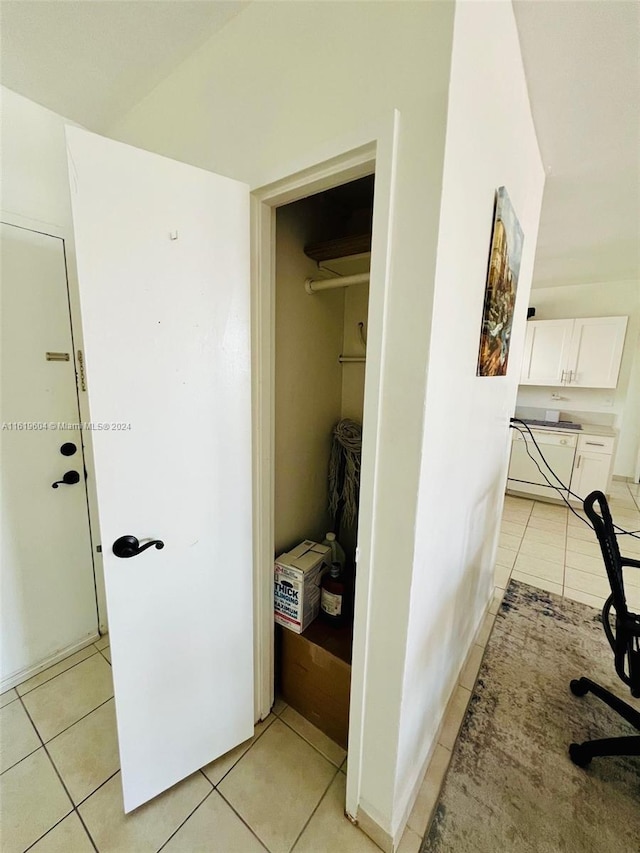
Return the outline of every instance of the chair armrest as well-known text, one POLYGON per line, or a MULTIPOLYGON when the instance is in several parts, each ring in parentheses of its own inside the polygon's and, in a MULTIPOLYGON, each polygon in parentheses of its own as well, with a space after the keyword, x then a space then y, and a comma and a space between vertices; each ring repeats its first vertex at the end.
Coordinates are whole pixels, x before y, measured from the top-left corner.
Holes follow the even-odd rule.
POLYGON ((640 569, 640 560, 629 558, 621 557, 621 563, 623 566, 627 566, 640 569))

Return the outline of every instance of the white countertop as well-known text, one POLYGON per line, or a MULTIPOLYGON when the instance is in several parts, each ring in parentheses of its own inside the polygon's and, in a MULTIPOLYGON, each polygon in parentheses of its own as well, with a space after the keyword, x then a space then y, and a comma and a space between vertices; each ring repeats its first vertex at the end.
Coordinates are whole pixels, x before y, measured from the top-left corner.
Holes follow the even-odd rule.
POLYGON ((557 433, 567 435, 588 435, 595 436, 616 437, 618 433, 617 430, 609 426, 582 423, 582 428, 581 430, 550 426, 544 426, 528 424, 529 428, 533 431, 541 431, 557 433))

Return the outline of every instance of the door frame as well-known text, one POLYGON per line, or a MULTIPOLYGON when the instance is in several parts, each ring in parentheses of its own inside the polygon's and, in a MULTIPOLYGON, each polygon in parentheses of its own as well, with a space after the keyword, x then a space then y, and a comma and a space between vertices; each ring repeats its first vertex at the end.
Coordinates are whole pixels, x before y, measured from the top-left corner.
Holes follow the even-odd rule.
POLYGON ((374 173, 375 179, 364 410, 357 558, 358 582, 356 588, 349 729, 349 755, 345 812, 355 820, 360 798, 363 732, 366 712, 367 661, 375 529, 373 523, 377 489, 377 449, 380 443, 379 422, 385 349, 385 315, 391 267, 395 180, 400 116, 397 109, 351 137, 334 140, 304 160, 285 169, 271 182, 251 191, 252 369, 253 446, 255 719, 265 719, 274 702, 274 640, 273 595, 275 448, 275 266, 276 208, 374 173))

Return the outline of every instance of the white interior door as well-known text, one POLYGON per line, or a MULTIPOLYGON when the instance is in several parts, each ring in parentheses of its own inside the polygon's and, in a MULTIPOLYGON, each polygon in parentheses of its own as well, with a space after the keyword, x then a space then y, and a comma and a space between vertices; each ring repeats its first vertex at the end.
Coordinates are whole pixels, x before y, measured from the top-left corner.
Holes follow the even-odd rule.
POLYGON ((63 240, 6 223, 1 224, 2 296, 1 452, 2 456, 1 616, 0 621, 1 689, 6 689, 98 635, 97 612, 75 374, 63 240), (51 488, 67 472, 75 473, 74 481, 51 488))
POLYGON ((244 184, 70 127, 67 133, 89 403, 94 430, 94 450, 125 810, 130 811, 253 734, 253 665, 250 347, 249 194, 244 184), (165 543, 128 558, 115 556, 113 542, 126 535, 165 543))

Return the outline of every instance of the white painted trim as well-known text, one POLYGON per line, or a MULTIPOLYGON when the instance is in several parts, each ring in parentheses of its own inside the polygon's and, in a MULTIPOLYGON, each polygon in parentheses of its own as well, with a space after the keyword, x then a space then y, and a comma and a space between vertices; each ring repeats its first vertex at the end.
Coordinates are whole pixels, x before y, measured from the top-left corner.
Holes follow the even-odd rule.
POLYGON ((28 679, 36 675, 75 653, 87 647, 99 639, 101 635, 97 632, 89 637, 76 642, 58 651, 38 664, 21 669, 4 678, 0 683, 0 693, 3 693, 19 685, 28 679))
POLYGON ((376 172, 375 185, 368 332, 368 359, 365 383, 364 430, 359 520, 358 581, 356 591, 350 713, 346 811, 351 816, 357 814, 361 785, 363 729, 366 710, 367 654, 370 617, 370 598, 373 544, 373 517, 376 490, 382 367, 385 332, 385 314, 391 266, 391 236, 393 229, 393 199, 399 120, 399 112, 394 110, 382 120, 362 130, 358 135, 335 140, 322 148, 322 157, 316 152, 295 167, 284 168, 274 182, 252 191, 252 336, 254 379, 253 399, 254 475, 254 546, 256 690, 256 717, 266 717, 273 701, 274 658, 273 595, 272 566, 274 554, 274 483, 275 227, 275 208, 376 172))

